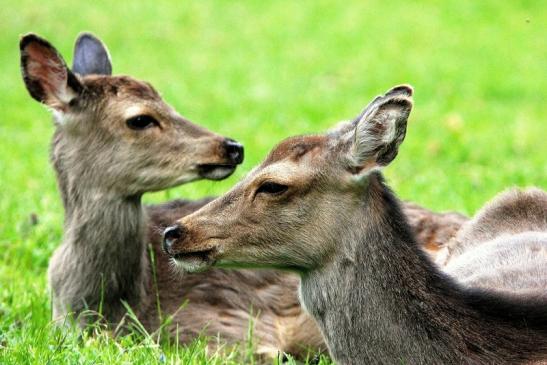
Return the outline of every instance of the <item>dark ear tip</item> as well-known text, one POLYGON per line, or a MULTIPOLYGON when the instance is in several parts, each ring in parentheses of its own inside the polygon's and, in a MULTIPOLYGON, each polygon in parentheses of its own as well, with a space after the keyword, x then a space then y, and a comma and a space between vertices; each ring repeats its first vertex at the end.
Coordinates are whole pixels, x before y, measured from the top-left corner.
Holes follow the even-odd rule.
POLYGON ((48 42, 43 38, 34 33, 28 33, 20 37, 20 49, 21 51, 25 49, 30 43, 38 43, 42 45, 47 47, 52 48, 51 44, 48 42))
POLYGON ((87 40, 103 45, 103 42, 96 36, 93 33, 84 31, 85 32, 81 32, 76 39, 75 45, 77 46, 79 44, 87 40))
POLYGON ((386 94, 387 97, 387 95, 391 95, 402 94, 408 97, 412 97, 414 91, 411 85, 406 84, 402 84, 394 87, 389 90, 386 94))

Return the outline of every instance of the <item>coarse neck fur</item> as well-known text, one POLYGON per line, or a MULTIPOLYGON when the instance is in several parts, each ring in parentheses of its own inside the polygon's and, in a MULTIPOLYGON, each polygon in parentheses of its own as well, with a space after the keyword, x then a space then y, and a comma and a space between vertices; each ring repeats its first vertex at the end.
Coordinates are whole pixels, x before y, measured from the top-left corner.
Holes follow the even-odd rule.
POLYGON ((339 364, 449 364, 476 363, 480 364, 527 363, 547 355, 547 306, 544 302, 532 303, 513 298, 506 298, 475 291, 465 291, 435 268, 416 243, 395 197, 384 183, 380 174, 372 173, 362 198, 359 215, 346 225, 353 228, 340 238, 339 250, 327 264, 302 275, 301 288, 301 299, 309 312, 317 321, 327 341, 331 354, 339 364))

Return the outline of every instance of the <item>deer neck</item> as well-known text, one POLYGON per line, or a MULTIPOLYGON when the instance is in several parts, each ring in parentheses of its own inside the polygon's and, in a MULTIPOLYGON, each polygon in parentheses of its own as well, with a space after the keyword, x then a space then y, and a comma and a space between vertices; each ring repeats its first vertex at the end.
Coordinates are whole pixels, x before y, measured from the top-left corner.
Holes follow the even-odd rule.
POLYGON ((120 320, 125 311, 122 300, 134 308, 141 302, 147 281, 148 257, 146 253, 145 230, 145 215, 140 196, 125 197, 95 188, 81 175, 74 174, 75 169, 70 171, 74 175, 68 175, 66 170, 58 170, 59 184, 65 209, 65 216, 63 245, 56 251, 50 265, 50 280, 54 295, 54 311, 61 312, 72 311, 77 313, 86 308, 94 310, 101 308, 107 321, 114 323, 120 320))
POLYGON ((121 270, 132 262, 141 261, 142 251, 145 247, 144 237, 145 221, 145 214, 141 202, 141 196, 127 197, 122 197, 90 189, 86 191, 79 190, 77 197, 67 197, 65 207, 65 226, 64 243, 71 245, 78 249, 94 252, 96 256, 104 256, 110 258, 106 260, 100 260, 97 264, 111 266, 112 260, 119 260, 122 265, 117 269, 121 270))
POLYGON ((435 269, 416 244, 396 199, 385 185, 379 174, 373 177, 353 222, 344 225, 353 229, 340 236, 339 249, 333 260, 324 266, 303 274, 301 284, 301 298, 305 307, 317 320, 326 339, 332 355, 340 364, 367 363, 414 363, 418 364, 443 363, 447 364, 469 362, 468 341, 480 347, 480 340, 469 335, 470 339, 463 339, 457 329, 472 329, 480 331, 480 317, 459 308, 458 290, 453 283, 435 269))

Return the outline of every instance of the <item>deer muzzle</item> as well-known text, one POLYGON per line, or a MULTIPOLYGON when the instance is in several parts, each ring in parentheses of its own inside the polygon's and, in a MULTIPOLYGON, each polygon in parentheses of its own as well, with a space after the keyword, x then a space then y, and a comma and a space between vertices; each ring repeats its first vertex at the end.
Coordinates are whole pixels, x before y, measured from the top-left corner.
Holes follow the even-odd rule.
POLYGON ((237 166, 243 162, 244 156, 244 149, 242 145, 234 140, 227 138, 222 141, 221 151, 221 162, 215 163, 202 164, 198 166, 198 173, 203 178, 211 180, 221 180, 231 175, 235 170, 237 166))
POLYGON ((216 248, 206 247, 192 247, 191 243, 192 239, 187 228, 179 224, 169 227, 164 231, 163 240, 163 248, 165 253, 180 267, 185 271, 190 272, 197 272, 205 270, 214 264, 214 257, 216 252, 216 248))

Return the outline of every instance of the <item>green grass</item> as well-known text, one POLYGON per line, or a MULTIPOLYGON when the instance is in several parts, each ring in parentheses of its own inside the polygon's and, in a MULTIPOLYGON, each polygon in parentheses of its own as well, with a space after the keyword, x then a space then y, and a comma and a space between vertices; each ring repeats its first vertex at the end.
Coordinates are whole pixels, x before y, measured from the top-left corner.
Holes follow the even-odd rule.
POLYGON ((61 0, 39 1, 24 0, 3 4, 0 10, 0 138, 0 363, 161 363, 202 364, 239 363, 241 353, 206 356, 202 340, 184 349, 166 341, 157 344, 146 336, 134 334, 114 340, 105 331, 94 337, 56 331, 50 324, 50 307, 46 279, 48 258, 61 239, 63 214, 52 168, 48 161, 48 145, 53 129, 48 112, 26 94, 19 72, 18 37, 32 30, 51 40, 70 62, 73 42, 78 32, 90 29, 106 41, 112 54, 115 73, 124 73, 152 82, 169 103, 189 119, 245 143, 247 159, 235 175, 222 183, 201 182, 147 196, 147 201, 160 201, 177 197, 195 198, 223 193, 265 156, 272 146, 287 136, 325 130, 339 120, 354 117, 372 97, 398 83, 411 83, 415 88, 415 107, 399 157, 385 173, 398 195, 436 210, 455 210, 471 214, 498 192, 512 185, 547 187, 547 111, 545 107, 547 84, 546 10, 544 1, 365 1, 234 2, 216 1, 159 1, 143 4, 133 1, 92 1, 73 5, 61 0))

